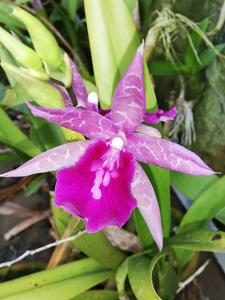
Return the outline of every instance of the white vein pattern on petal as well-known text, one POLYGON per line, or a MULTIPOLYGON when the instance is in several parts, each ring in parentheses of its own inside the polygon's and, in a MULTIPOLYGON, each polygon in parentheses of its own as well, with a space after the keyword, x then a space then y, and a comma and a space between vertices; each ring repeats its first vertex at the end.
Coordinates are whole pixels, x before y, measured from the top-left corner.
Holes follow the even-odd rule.
POLYGON ((74 62, 72 60, 70 61, 72 73, 72 85, 73 91, 77 99, 78 104, 79 108, 81 106, 89 110, 97 111, 98 110, 98 106, 96 104, 90 103, 88 101, 88 94, 85 85, 79 72, 74 62))
POLYGON ((42 108, 34 106, 28 104, 29 107, 34 115, 45 119, 61 126, 81 133, 89 138, 93 138, 108 139, 113 137, 117 132, 117 128, 112 122, 112 121, 102 116, 96 112, 83 109, 75 108, 51 109, 42 108))
POLYGON ((145 109, 145 96, 144 89, 142 83, 142 76, 137 73, 132 72, 126 75, 121 81, 115 93, 113 103, 113 109, 112 118, 115 123, 119 126, 124 127, 128 130, 132 130, 138 126, 142 121, 145 109))
POLYGON ((131 190, 133 195, 137 201, 137 206, 139 210, 147 224, 151 233, 155 240, 160 250, 162 247, 163 239, 161 219, 159 207, 158 202, 156 198, 154 190, 148 178, 143 170, 140 165, 136 163, 135 173, 134 175, 134 179, 131 186, 131 190))
POLYGON ((147 136, 138 134, 134 134, 133 136, 129 138, 127 145, 128 149, 133 152, 137 160, 159 166, 164 168, 181 172, 192 175, 209 175, 214 173, 196 154, 185 148, 177 144, 162 139, 154 138, 147 136))
POLYGON ((55 83, 51 83, 61 94, 63 98, 65 106, 68 107, 73 107, 73 103, 68 93, 65 88, 55 83))
POLYGON ((86 141, 74 142, 62 145, 49 150, 41 154, 30 160, 18 168, 14 170, 4 174, 0 175, 2 177, 17 177, 26 176, 39 173, 43 173, 57 170, 63 167, 68 167, 74 165, 78 161, 85 151, 88 146, 95 141, 86 141))
POLYGON ((71 67, 73 80, 72 85, 73 91, 76 96, 78 102, 78 106, 79 105, 86 107, 87 101, 87 96, 88 98, 87 92, 81 77, 74 62, 71 59, 70 64, 71 62, 71 67))
POLYGON ((149 208, 151 204, 152 198, 151 194, 155 192, 153 190, 149 189, 149 180, 144 176, 143 175, 143 171, 137 162, 136 164, 134 178, 131 185, 131 188, 133 196, 135 197, 139 206, 140 207, 149 208))

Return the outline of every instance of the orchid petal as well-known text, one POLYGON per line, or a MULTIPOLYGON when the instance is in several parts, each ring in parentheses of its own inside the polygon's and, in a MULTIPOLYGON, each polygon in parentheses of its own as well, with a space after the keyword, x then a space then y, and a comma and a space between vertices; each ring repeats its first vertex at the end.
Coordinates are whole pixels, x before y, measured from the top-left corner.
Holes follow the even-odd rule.
POLYGON ((51 109, 43 108, 34 106, 28 103, 27 104, 31 111, 33 115, 37 116, 46 120, 54 123, 58 125, 78 132, 89 138, 94 139, 92 138, 108 139, 115 135, 117 132, 115 125, 108 119, 93 111, 89 111, 84 109, 78 108, 73 108, 51 109))
POLYGON ((137 206, 145 221, 159 249, 162 250, 163 243, 163 239, 162 226, 159 206, 155 195, 154 190, 148 178, 143 170, 137 162, 134 178, 131 187, 133 196, 137 199, 137 206))
POLYGON ((87 147, 94 141, 81 141, 79 142, 74 142, 62 145, 49 150, 35 157, 24 164, 18 168, 14 170, 0 175, 0 177, 21 177, 39 173, 49 172, 52 171, 57 170, 63 167, 68 167, 75 164, 83 154, 87 147))
POLYGON ((152 127, 142 124, 136 129, 136 132, 151 136, 152 137, 161 138, 161 134, 156 128, 152 127))
POLYGON ((88 94, 82 78, 75 64, 71 59, 70 62, 72 74, 72 88, 77 100, 78 106, 86 108, 88 110, 98 111, 98 106, 94 103, 89 103, 88 100, 88 94))
POLYGON ((189 150, 179 145, 166 140, 157 138, 153 138, 149 136, 139 134, 135 134, 130 137, 127 146, 129 150, 133 153, 137 160, 155 165, 163 168, 197 176, 204 175, 210 175, 216 173, 205 164, 196 154, 189 150))
POLYGON ((146 107, 145 93, 144 89, 143 68, 143 44, 138 49, 135 56, 128 69, 121 79, 118 85, 113 98, 112 109, 111 114, 111 118, 113 122, 127 132, 131 132, 135 130, 140 124, 142 122, 146 107))
POLYGON ((137 204, 131 193, 131 184, 133 177, 135 166, 132 154, 122 151, 113 152, 116 151, 102 141, 98 141, 90 146, 74 167, 66 168, 57 172, 57 179, 55 193, 55 205, 63 208, 70 213, 87 221, 86 231, 91 232, 95 232, 109 225, 123 226, 130 216, 133 209, 137 204), (115 164, 112 164, 112 159, 115 154, 115 164))
POLYGON ((177 111, 176 107, 174 107, 168 111, 165 111, 161 109, 158 110, 154 113, 149 113, 145 112, 144 118, 144 122, 145 121, 151 124, 156 124, 160 122, 166 122, 174 119, 176 115, 177 111))
POLYGON ((63 98, 65 106, 68 107, 73 107, 73 103, 68 93, 65 88, 64 88, 61 86, 55 83, 51 83, 61 94, 63 98))

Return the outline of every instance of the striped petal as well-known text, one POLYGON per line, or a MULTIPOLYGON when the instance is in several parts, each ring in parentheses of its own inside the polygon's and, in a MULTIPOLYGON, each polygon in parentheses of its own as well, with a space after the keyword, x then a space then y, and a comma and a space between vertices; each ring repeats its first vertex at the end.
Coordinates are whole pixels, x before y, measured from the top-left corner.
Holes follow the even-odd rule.
POLYGON ((37 116, 51 122, 63 127, 76 131, 91 139, 95 138, 104 139, 109 139, 117 133, 117 129, 114 124, 110 120, 94 111, 89 111, 84 109, 78 108, 73 108, 51 109, 43 108, 32 105, 28 103, 27 104, 31 111, 33 115, 37 116))
POLYGON ((129 138, 127 146, 129 150, 133 153, 137 160, 148 163, 167 169, 184 173, 197 176, 204 175, 211 175, 215 173, 212 169, 205 164, 196 154, 189 150, 179 145, 163 139, 150 137, 145 135, 139 134, 135 134, 129 138))
POLYGON ((146 112, 144 116, 144 121, 145 121, 151 124, 156 124, 160 122, 166 122, 174 119, 176 115, 177 111, 176 107, 174 107, 168 111, 165 111, 161 109, 159 109, 154 113, 150 113, 146 112))
POLYGON ((51 83, 61 94, 63 98, 65 106, 68 107, 73 107, 73 103, 68 93, 65 88, 55 83, 51 83))
POLYGON ((71 59, 70 61, 71 68, 72 74, 72 88, 77 100, 78 106, 81 107, 88 109, 86 110, 98 111, 98 106, 94 103, 90 103, 88 100, 88 94, 82 78, 75 64, 71 59))
POLYGON ((125 132, 131 132, 135 130, 140 124, 142 122, 146 107, 145 92, 144 88, 143 69, 143 63, 144 65, 143 56, 143 44, 138 49, 135 56, 128 69, 121 79, 118 85, 113 98, 112 109, 111 114, 111 118, 114 123, 122 128, 125 132))
POLYGON ((157 199, 155 195, 154 190, 148 178, 143 170, 137 162, 136 166, 135 173, 131 188, 133 196, 137 199, 137 206, 145 221, 159 249, 162 250, 163 244, 163 237, 161 219, 160 212, 157 199))
POLYGON ((68 167, 74 165, 78 161, 85 151, 86 149, 93 141, 81 141, 79 142, 74 142, 66 144, 56 147, 41 154, 30 160, 18 168, 14 170, 0 175, 0 177, 21 177, 39 173, 43 173, 57 170, 63 167, 68 167))

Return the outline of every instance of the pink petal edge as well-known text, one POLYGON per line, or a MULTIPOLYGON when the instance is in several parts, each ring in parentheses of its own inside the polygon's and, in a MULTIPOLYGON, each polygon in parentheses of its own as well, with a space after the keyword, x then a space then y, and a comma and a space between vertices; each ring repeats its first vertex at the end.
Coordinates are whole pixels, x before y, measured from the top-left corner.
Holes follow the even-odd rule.
POLYGON ((76 163, 84 153, 86 149, 93 141, 81 141, 79 142, 74 142, 62 145, 49 150, 35 157, 16 169, 0 175, 0 177, 21 177, 35 174, 39 173, 43 173, 57 170, 63 167, 68 167, 76 163))
POLYGON ((164 139, 156 138, 151 137, 146 135, 136 133, 129 138, 127 145, 128 149, 134 154, 135 158, 139 161, 152 164, 163 168, 188 174, 197 176, 206 175, 211 175, 216 173, 208 166, 202 161, 200 157, 193 152, 175 143, 168 141, 164 139))
POLYGON ((70 58, 70 62, 72 74, 72 88, 77 100, 78 106, 86 108, 87 110, 94 111, 98 111, 98 108, 96 104, 90 103, 88 101, 88 94, 83 80, 79 72, 75 63, 70 58))
POLYGON ((144 67, 143 50, 143 43, 137 50, 134 58, 119 83, 114 94, 113 98, 111 114, 111 119, 116 125, 120 126, 123 130, 127 132, 131 132, 135 130, 140 124, 142 122, 146 107, 146 103, 145 94, 143 72, 144 67))
POLYGON ((26 104, 30 109, 33 115, 39 117, 63 127, 79 132, 85 136, 92 139, 98 138, 101 139, 108 139, 114 136, 117 132, 117 128, 112 122, 112 121, 94 111, 90 111, 80 108, 68 108, 70 107, 59 109, 51 109, 34 106, 29 103, 26 104))
POLYGON ((137 206, 145 221, 160 251, 162 250, 163 246, 163 238, 161 218, 158 202, 155 195, 154 190, 149 180, 141 166, 137 162, 136 164, 135 175, 132 184, 132 193, 137 201, 137 206))
POLYGON ((165 111, 161 109, 158 109, 155 113, 151 113, 145 112, 144 118, 144 122, 145 121, 151 124, 156 124, 160 122, 166 122, 174 119, 176 115, 177 111, 176 107, 174 107, 168 111, 165 111))
POLYGON ((73 107, 73 103, 66 89, 58 84, 57 84, 53 82, 51 82, 51 85, 55 87, 61 94, 63 98, 65 106, 68 107, 73 107))

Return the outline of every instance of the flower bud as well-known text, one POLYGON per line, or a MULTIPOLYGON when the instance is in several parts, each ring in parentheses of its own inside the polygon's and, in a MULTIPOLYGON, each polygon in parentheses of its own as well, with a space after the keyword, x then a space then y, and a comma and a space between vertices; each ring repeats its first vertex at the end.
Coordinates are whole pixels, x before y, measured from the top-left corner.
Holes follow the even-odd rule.
MULTIPOLYGON (((41 106, 49 108, 59 108, 64 106, 64 102, 62 97, 58 90, 46 82, 44 82, 33 77, 32 78, 32 74, 33 73, 29 74, 29 70, 24 71, 20 68, 18 68, 5 62, 1 62, 2 67, 8 75, 9 75, 22 86, 25 90, 32 98, 35 102, 41 106)), ((28 99, 23 99, 26 100, 30 100, 28 99)))
POLYGON ((34 50, 25 45, 15 37, 0 27, 0 41, 4 46, 13 56, 18 62, 27 67, 36 70, 43 71, 42 67, 42 63, 40 58, 34 50))
POLYGON ((53 68, 57 68, 61 64, 63 60, 63 55, 61 50, 57 43, 56 39, 54 37, 44 25, 35 17, 26 11, 16 6, 13 10, 12 14, 22 22, 26 27, 29 33, 35 49, 38 54, 44 62, 53 68))

